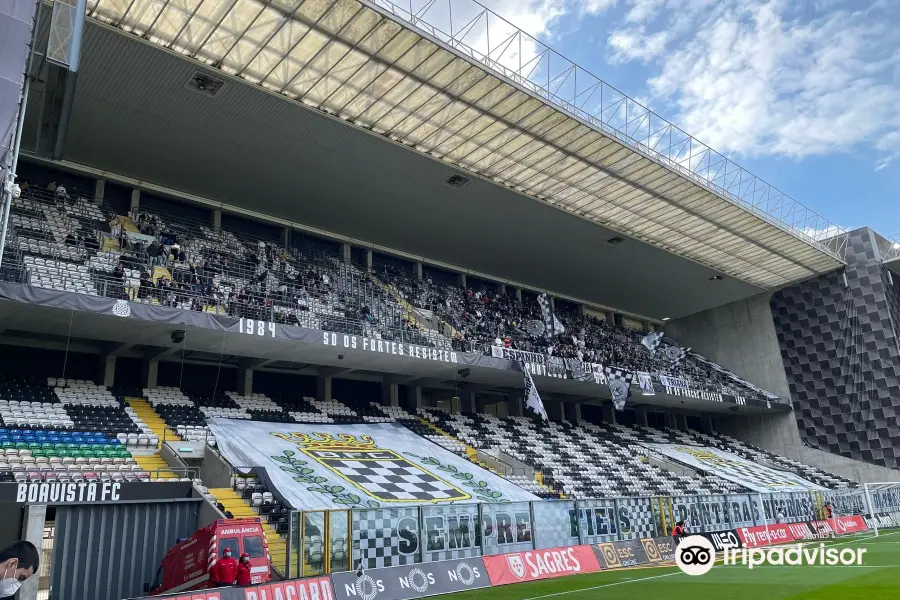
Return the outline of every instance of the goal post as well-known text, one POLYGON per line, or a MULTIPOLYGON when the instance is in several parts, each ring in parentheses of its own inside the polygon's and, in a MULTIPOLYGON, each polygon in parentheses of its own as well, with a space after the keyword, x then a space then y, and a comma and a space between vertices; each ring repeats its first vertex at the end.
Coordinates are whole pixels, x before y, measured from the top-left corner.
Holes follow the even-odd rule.
POLYGON ((881 531, 900 526, 900 482, 873 482, 863 484, 867 511, 864 516, 869 527, 875 536, 879 536, 881 531))

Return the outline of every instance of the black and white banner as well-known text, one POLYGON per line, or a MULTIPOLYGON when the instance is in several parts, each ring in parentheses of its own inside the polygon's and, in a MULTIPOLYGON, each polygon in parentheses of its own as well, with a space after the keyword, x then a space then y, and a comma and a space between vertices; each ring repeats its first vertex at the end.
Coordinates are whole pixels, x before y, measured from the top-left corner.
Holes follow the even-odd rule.
POLYGON ((521 363, 521 368, 523 372, 525 388, 525 406, 538 415, 546 422, 548 417, 542 401, 529 371, 525 365, 521 363))
POLYGON ((659 375, 660 381, 664 387, 680 388, 689 389, 692 387, 690 383, 687 379, 677 377, 673 377, 664 375, 659 375))
POLYGON ((550 300, 546 292, 538 296, 537 300, 540 308, 545 328, 545 335, 559 335, 565 333, 565 328, 553 312, 550 305, 550 300))
POLYGON ((615 409, 620 411, 624 410, 625 405, 631 394, 631 384, 633 377, 633 373, 624 371, 606 366, 605 371, 607 379, 607 383, 615 409))
POLYGON ((666 347, 664 351, 666 357, 672 364, 676 365, 681 362, 690 350, 690 348, 685 348, 675 345, 671 345, 666 347))
POLYGON ((662 340, 664 333, 663 331, 647 333, 642 340, 642 343, 648 350, 651 356, 655 355, 656 351, 662 340))
POLYGON ((652 380, 650 374, 646 372, 638 372, 637 374, 639 385, 643 395, 655 395, 655 392, 652 380))

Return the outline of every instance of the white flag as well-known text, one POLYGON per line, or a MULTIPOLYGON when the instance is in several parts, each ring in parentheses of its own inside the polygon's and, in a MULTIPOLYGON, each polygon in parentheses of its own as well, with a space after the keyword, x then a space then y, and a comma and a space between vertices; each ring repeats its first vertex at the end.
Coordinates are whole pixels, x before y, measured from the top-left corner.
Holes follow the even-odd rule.
POLYGON ((536 387, 529 371, 524 363, 519 363, 524 374, 525 392, 525 406, 533 412, 541 416, 544 421, 549 421, 548 416, 536 387))

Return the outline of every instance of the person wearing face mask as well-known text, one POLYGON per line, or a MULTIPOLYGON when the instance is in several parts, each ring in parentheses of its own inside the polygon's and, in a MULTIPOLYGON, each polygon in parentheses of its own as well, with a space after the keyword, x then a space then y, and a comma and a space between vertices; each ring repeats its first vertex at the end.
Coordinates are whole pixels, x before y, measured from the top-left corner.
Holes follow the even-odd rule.
POLYGON ((223 552, 222 558, 217 561, 212 568, 211 573, 211 579, 216 587, 227 586, 233 586, 237 575, 238 564, 232 556, 231 549, 226 547, 223 552))
POLYGON ((243 552, 240 556, 237 568, 236 581, 236 586, 247 586, 251 584, 251 570, 249 558, 249 554, 243 552))
POLYGON ((26 541, 18 541, 0 551, 0 600, 13 597, 19 589, 22 583, 28 579, 38 571, 39 563, 39 554, 33 543, 26 541))

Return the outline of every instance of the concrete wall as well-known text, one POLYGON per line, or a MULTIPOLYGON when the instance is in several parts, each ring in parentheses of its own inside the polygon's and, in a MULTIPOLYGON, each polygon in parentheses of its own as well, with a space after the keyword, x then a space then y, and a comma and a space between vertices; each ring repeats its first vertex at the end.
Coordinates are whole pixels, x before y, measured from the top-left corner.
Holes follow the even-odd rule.
POLYGON ((779 345, 770 307, 770 294, 765 293, 669 322, 665 326, 666 335, 676 340, 683 346, 688 347, 762 388, 773 393, 786 400, 791 400, 790 390, 785 374, 779 345))
POLYGON ((794 413, 784 413, 762 417, 725 417, 712 420, 715 430, 750 444, 860 483, 900 481, 900 472, 884 467, 852 459, 807 446, 801 440, 794 413))
MULTIPOLYGON (((666 323, 665 331, 667 336, 709 358, 764 389, 790 401, 792 397, 770 305, 770 294, 765 293, 666 323)), ((898 481, 900 477, 896 471, 809 447, 800 438, 795 412, 763 417, 725 417, 713 420, 716 430, 769 451, 856 481, 898 481)))
POLYGON ((207 446, 201 470, 201 477, 206 487, 211 488, 216 488, 231 487, 231 480, 232 470, 230 465, 212 449, 207 446))

